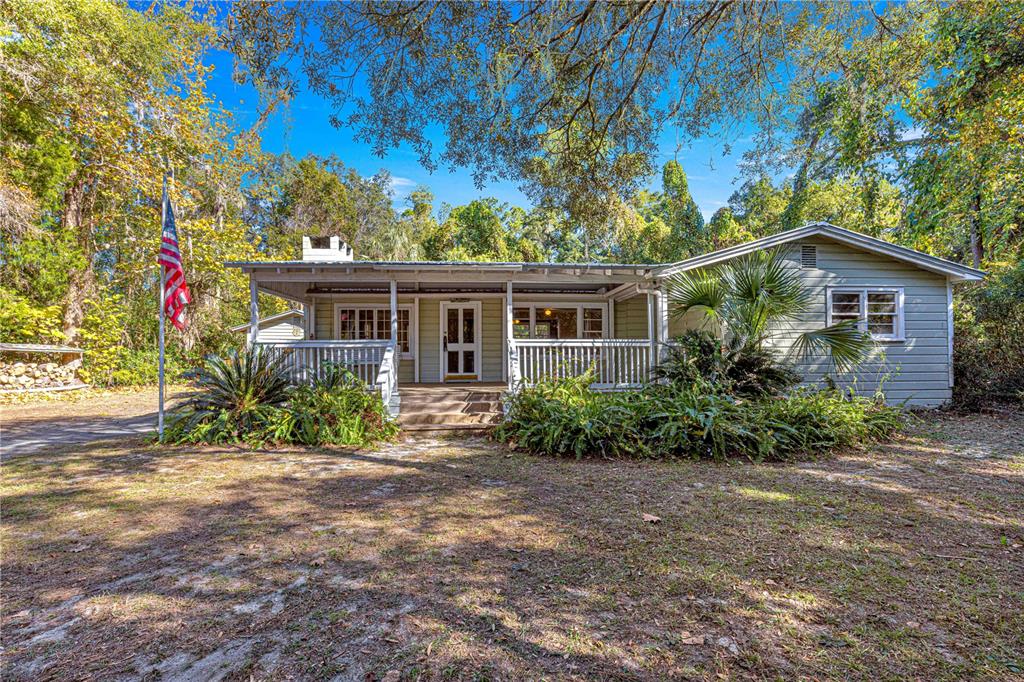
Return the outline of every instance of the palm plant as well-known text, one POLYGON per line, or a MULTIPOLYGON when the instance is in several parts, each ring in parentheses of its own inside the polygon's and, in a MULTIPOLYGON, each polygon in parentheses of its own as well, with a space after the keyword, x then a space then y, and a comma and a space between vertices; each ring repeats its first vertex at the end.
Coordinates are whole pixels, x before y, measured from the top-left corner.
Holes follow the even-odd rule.
POLYGON ((210 358, 205 369, 200 372, 197 381, 198 394, 177 412, 169 428, 170 440, 187 436, 203 425, 218 431, 223 431, 225 436, 248 433, 270 408, 279 407, 287 401, 292 387, 282 362, 261 348, 253 346, 241 353, 233 350, 227 358, 216 356, 210 358))
MULTIPOLYGON (((775 346, 771 340, 778 340, 814 303, 814 294, 802 281, 798 272, 786 262, 785 251, 773 249, 740 256, 714 268, 677 274, 669 281, 668 294, 676 315, 684 315, 691 310, 704 310, 705 322, 716 325, 721 332, 727 353, 735 357, 772 353, 775 346)), ((838 371, 847 371, 864 359, 872 348, 872 339, 853 321, 846 321, 826 327, 799 333, 789 351, 790 356, 808 358, 817 355, 825 355, 838 371)))

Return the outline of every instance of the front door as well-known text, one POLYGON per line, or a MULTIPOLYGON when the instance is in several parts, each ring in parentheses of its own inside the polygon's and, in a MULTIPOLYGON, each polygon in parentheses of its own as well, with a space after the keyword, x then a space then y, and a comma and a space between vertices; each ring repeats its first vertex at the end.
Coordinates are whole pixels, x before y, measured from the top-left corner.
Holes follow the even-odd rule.
POLYGON ((461 303, 442 302, 441 306, 442 332, 442 375, 444 381, 476 381, 480 379, 480 316, 481 308, 479 302, 461 303))

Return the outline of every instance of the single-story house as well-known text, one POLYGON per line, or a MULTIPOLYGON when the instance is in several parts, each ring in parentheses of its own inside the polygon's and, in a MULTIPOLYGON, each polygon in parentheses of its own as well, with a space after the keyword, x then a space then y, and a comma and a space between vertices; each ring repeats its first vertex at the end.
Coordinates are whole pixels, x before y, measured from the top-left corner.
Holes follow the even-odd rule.
MULTIPOLYGON (((251 308, 250 343, 264 345, 287 358, 292 370, 306 377, 330 361, 348 366, 395 404, 403 386, 426 384, 522 385, 547 375, 596 371, 595 389, 610 389, 641 385, 672 337, 703 322, 696 310, 684 316, 671 315, 665 284, 676 273, 712 266, 756 250, 782 246, 818 301, 793 332, 819 328, 854 315, 878 342, 872 357, 850 375, 836 378, 869 395, 883 382, 887 398, 914 406, 938 406, 952 397, 953 284, 983 279, 981 271, 832 225, 819 222, 672 264, 436 262, 355 261, 352 249, 337 239, 304 239, 302 261, 248 261, 227 263, 249 275, 251 308), (302 340, 263 340, 259 322, 257 293, 274 295, 302 307, 302 340)), ((797 368, 813 384, 831 369, 825 357, 803 360, 797 368)))

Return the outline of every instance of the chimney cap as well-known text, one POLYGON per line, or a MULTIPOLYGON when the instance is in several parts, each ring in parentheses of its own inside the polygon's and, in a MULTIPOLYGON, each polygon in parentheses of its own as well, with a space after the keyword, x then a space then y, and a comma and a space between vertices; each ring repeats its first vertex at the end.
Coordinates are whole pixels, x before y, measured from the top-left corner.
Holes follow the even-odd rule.
POLYGON ((307 236, 302 237, 302 260, 323 262, 332 261, 354 261, 354 253, 353 248, 336 235, 328 237, 307 236))

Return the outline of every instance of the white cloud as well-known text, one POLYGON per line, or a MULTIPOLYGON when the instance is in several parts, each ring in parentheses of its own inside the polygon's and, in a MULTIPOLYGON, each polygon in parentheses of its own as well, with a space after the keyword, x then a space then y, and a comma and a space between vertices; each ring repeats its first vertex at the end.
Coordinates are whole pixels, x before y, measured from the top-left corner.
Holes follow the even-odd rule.
POLYGON ((926 135, 924 129, 918 126, 913 126, 902 133, 901 138, 902 141, 909 141, 921 139, 926 135))
POLYGON ((391 185, 393 189, 397 190, 401 188, 409 188, 417 186, 419 183, 409 178, 398 176, 391 176, 391 185))

